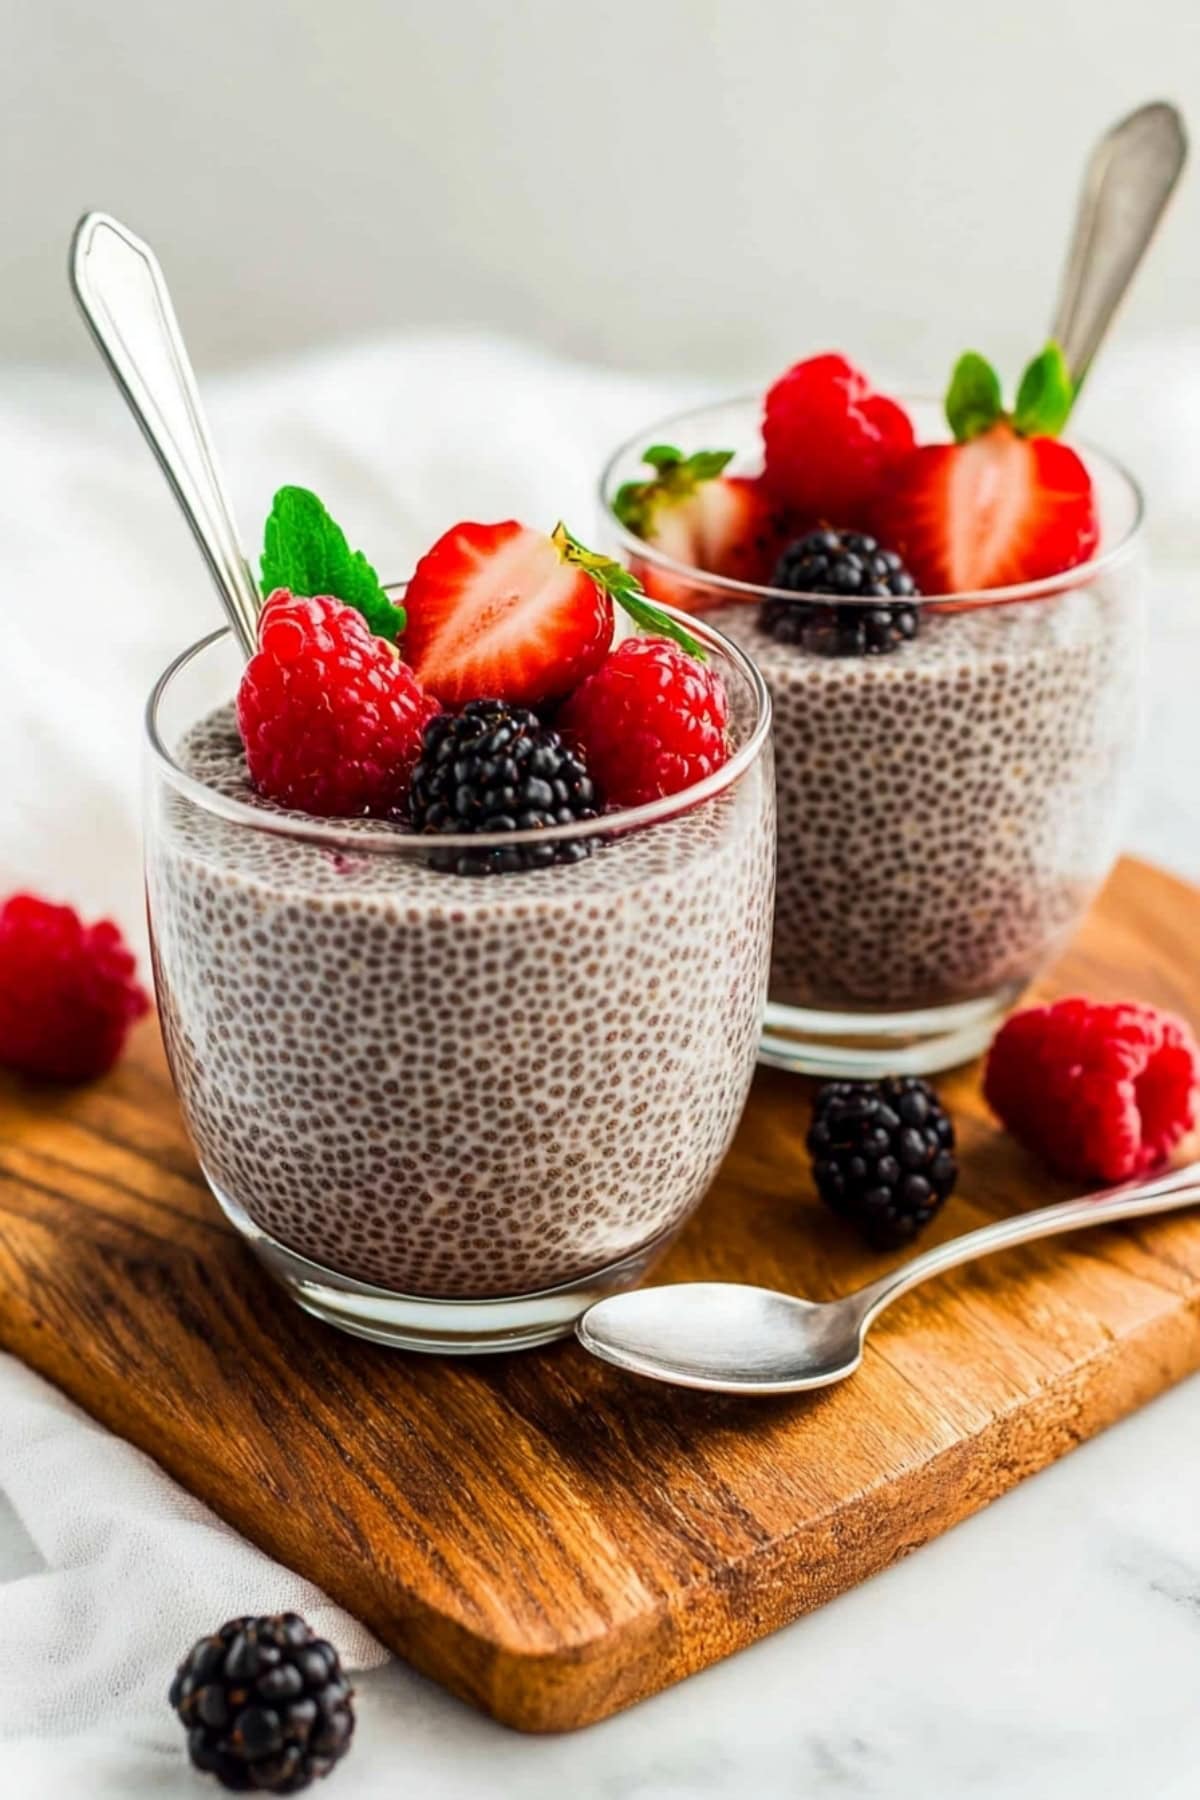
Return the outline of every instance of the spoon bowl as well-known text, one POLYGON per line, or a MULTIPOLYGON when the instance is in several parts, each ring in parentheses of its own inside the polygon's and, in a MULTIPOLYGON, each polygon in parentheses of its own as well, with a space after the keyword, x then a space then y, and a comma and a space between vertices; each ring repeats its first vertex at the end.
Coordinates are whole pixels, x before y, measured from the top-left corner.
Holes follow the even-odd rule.
POLYGON ((630 1373, 708 1391, 763 1394, 793 1392, 829 1385, 855 1372, 862 1358, 864 1334, 862 1319, 836 1305, 817 1304, 761 1287, 730 1283, 688 1283, 664 1289, 647 1288, 616 1295, 592 1307, 578 1325, 579 1340, 592 1354, 630 1373))

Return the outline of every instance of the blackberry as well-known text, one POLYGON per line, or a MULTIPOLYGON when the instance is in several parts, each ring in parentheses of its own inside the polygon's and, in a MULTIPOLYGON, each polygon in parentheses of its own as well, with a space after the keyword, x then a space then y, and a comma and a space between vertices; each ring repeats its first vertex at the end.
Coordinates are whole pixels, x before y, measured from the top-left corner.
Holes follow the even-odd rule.
POLYGON ((928 1083, 913 1077, 890 1077, 878 1082, 835 1081, 824 1084, 816 1095, 807 1142, 817 1189, 826 1205, 855 1224, 871 1246, 885 1250, 910 1242, 931 1220, 954 1188, 957 1177, 954 1126, 928 1083))
POLYGON ((831 655, 880 655, 890 653, 917 635, 920 610, 904 600, 920 592, 897 553, 881 547, 873 536, 824 528, 807 534, 784 550, 774 572, 771 585, 801 594, 841 596, 900 602, 880 605, 835 605, 771 599, 760 610, 761 625, 777 639, 831 655))
POLYGON ((191 1763, 232 1792, 297 1793, 330 1771, 348 1750, 354 1726, 350 1687, 344 1678, 338 1655, 329 1643, 316 1637, 299 1614, 236 1618, 196 1643, 180 1665, 170 1689, 169 1701, 186 1727, 191 1763))
MULTIPOLYGON (((534 712, 493 699, 472 700, 458 715, 441 714, 428 723, 408 794, 411 823, 421 832, 436 833, 523 832, 598 817, 597 795, 581 753, 567 747, 557 732, 543 724, 534 712)), ((590 839, 447 854, 433 865, 465 876, 504 873, 582 861, 593 849, 590 839)))

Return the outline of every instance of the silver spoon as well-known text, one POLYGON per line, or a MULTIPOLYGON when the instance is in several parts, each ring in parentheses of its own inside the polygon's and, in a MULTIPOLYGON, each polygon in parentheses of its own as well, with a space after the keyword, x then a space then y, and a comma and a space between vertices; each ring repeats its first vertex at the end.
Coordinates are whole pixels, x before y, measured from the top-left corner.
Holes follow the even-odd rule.
POLYGON ((161 268, 149 247, 115 219, 104 213, 90 212, 79 221, 70 247, 69 272, 72 289, 97 345, 175 494, 207 563, 236 636, 246 657, 254 653, 260 601, 257 586, 243 549, 202 410, 193 373, 161 268))
POLYGON ((866 1334, 885 1307, 923 1281, 982 1256, 1051 1235, 1200 1204, 1200 1160, 1146 1181, 1120 1186, 1003 1220, 939 1245, 865 1287, 833 1302, 814 1303, 773 1290, 732 1283, 692 1283, 645 1288, 609 1297, 592 1306, 576 1324, 578 1340, 591 1354, 628 1372, 670 1384, 716 1392, 759 1395, 795 1393, 830 1385, 854 1373, 861 1362, 866 1334))
POLYGON ((1187 158, 1188 145, 1181 114, 1172 104, 1162 101, 1146 104, 1113 126, 1095 146, 1087 164, 1051 336, 1059 342, 1076 387, 1083 381, 1115 313, 1143 259, 1187 158))

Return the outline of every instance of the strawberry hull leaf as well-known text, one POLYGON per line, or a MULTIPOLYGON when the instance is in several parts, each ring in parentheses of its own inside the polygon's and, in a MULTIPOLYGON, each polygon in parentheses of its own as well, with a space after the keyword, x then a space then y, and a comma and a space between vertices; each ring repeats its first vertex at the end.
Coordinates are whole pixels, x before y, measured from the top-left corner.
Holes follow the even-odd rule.
POLYGON ((1020 437, 1059 437, 1066 425, 1077 393, 1060 346, 1052 339, 1024 370, 1013 411, 1005 412, 1000 381, 991 365, 977 352, 969 351, 960 357, 953 371, 945 403, 946 416, 958 444, 968 443, 1001 423, 1008 423, 1020 437))
POLYGON ((564 560, 576 564, 621 608, 632 621, 644 629, 672 640, 697 660, 703 662, 707 660, 703 647, 687 630, 647 598, 638 578, 620 563, 589 550, 560 521, 551 536, 564 560))
POLYGON ((298 486, 285 486, 277 491, 266 523, 261 568, 261 585, 264 596, 281 587, 301 596, 332 596, 360 611, 373 633, 393 643, 405 626, 405 609, 394 604, 383 589, 375 571, 361 551, 351 551, 345 536, 316 494, 298 486))
POLYGON ((960 357, 953 371, 945 405, 947 419, 957 442, 966 442, 988 430, 1003 416, 1002 393, 998 376, 986 359, 976 352, 967 352, 960 357))
POLYGON ((645 630, 671 640, 676 643, 695 659, 702 662, 707 660, 706 653, 698 641, 680 625, 670 618, 654 603, 640 594, 627 592, 618 597, 618 604, 631 620, 645 630))
POLYGON ((1013 418, 1014 429, 1021 435, 1058 437, 1067 423, 1075 397, 1075 391, 1061 347, 1053 341, 1027 366, 1020 383, 1013 418))

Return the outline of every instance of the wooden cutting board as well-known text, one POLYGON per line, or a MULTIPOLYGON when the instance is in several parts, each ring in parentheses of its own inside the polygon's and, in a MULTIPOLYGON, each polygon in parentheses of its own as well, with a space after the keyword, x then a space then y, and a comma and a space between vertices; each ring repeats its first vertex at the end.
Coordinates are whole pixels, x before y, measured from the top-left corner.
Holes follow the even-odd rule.
MULTIPOLYGON (((884 1568, 1200 1365, 1200 1213, 1044 1243, 961 1270, 899 1302, 875 1328, 860 1375, 834 1390, 789 1400, 734 1401, 636 1383, 566 1345, 500 1359, 434 1360, 377 1349, 308 1320, 272 1287, 208 1199, 182 1127, 153 1025, 110 1080, 67 1094, 0 1082, 0 1341, 145 1451, 255 1542, 322 1585, 404 1657, 469 1701, 522 1730, 550 1731, 593 1722, 742 1647, 884 1568)), ((661 1270, 667 1278, 739 1278, 830 1297, 883 1270, 812 1197, 803 1153, 807 1084, 762 1070, 735 1146, 711 1195, 661 1270)), ((1161 872, 1126 861, 1046 990, 1151 999, 1200 1021, 1200 894, 1161 872)), ((973 1068, 941 1083, 963 1140, 961 1189, 927 1236, 929 1242, 1063 1193, 988 1122, 973 1068)))

